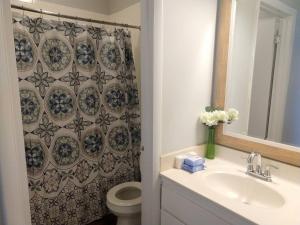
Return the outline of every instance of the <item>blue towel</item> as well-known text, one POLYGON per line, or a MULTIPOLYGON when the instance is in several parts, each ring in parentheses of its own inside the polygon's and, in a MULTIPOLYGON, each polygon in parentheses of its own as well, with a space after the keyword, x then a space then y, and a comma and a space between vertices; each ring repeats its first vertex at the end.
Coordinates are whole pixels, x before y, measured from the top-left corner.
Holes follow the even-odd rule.
POLYGON ((199 156, 188 156, 188 157, 184 159, 184 163, 190 166, 199 166, 204 164, 205 163, 205 159, 199 156))
POLYGON ((204 170, 204 166, 203 164, 198 166, 191 166, 184 163, 183 162, 182 169, 191 173, 193 173, 199 171, 204 170))

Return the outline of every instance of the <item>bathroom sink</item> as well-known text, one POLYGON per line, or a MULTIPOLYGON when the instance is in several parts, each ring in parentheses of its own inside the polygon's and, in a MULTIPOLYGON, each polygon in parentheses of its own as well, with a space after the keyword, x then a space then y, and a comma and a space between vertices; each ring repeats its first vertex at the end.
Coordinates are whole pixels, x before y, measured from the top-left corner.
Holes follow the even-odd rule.
POLYGON ((245 204, 262 207, 274 208, 278 208, 282 207, 285 203, 285 201, 281 194, 275 190, 260 182, 257 182, 254 178, 241 174, 230 173, 224 172, 213 172, 205 175, 205 183, 209 186, 211 190, 227 198, 239 201, 245 204))

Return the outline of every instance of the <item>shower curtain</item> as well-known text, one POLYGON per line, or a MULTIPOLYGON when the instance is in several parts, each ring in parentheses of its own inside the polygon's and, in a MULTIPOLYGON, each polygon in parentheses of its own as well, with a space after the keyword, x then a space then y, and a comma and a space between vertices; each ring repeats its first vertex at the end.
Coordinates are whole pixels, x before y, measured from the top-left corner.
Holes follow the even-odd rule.
POLYGON ((140 130, 140 121, 139 98, 132 52, 130 33, 123 29, 116 29, 108 30, 102 27, 97 27, 90 25, 79 25, 77 21, 46 20, 41 17, 33 18, 15 15, 13 19, 15 49, 20 91, 20 97, 30 198, 32 225, 83 225, 100 218, 107 212, 106 203, 106 193, 113 186, 126 181, 139 180, 140 130))

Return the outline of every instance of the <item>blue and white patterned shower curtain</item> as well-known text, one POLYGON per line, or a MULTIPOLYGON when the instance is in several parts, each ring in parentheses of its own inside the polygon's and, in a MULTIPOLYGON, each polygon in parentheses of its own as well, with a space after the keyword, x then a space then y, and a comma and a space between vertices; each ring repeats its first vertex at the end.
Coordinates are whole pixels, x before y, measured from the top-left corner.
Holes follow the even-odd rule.
POLYGON ((42 18, 33 18, 14 16, 13 21, 16 58, 19 80, 21 106, 24 134, 26 159, 29 185, 32 225, 83 225, 100 218, 107 212, 106 205, 106 193, 112 186, 126 181, 139 180, 140 128, 140 117, 138 91, 135 74, 130 35, 128 31, 121 29, 116 29, 109 31, 104 28, 57 20, 46 20, 42 18))

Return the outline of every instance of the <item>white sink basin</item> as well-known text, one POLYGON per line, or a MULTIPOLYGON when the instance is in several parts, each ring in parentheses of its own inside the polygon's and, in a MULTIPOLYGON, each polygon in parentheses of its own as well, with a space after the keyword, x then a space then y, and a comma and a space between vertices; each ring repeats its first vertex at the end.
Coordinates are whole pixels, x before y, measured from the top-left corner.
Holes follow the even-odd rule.
POLYGON ((209 186, 211 190, 225 197, 230 199, 237 200, 245 204, 262 207, 274 208, 278 208, 282 207, 285 203, 285 201, 281 194, 275 190, 260 182, 258 182, 253 178, 246 175, 234 173, 220 172, 212 172, 205 175, 205 183, 209 186))

